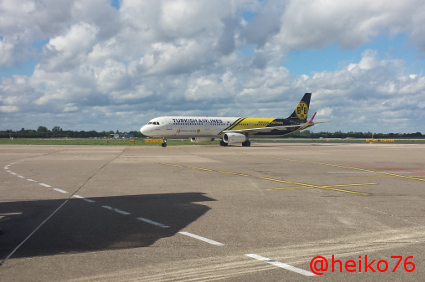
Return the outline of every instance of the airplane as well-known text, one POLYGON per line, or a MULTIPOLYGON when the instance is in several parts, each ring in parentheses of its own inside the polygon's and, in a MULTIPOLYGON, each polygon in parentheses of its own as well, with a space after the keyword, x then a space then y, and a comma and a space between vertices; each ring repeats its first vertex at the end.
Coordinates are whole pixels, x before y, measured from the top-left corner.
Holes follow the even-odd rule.
POLYGON ((251 146, 250 138, 271 138, 278 137, 303 130, 320 122, 313 123, 316 112, 307 123, 307 118, 311 96, 311 93, 306 93, 296 107, 292 114, 287 119, 271 118, 247 117, 204 117, 182 116, 169 116, 157 117, 151 120, 145 125, 141 127, 140 132, 144 135, 150 137, 158 137, 163 139, 162 147, 167 147, 167 138, 184 139, 188 138, 193 142, 203 142, 212 141, 216 138, 221 138, 220 145, 223 146, 240 143, 244 146, 251 146))

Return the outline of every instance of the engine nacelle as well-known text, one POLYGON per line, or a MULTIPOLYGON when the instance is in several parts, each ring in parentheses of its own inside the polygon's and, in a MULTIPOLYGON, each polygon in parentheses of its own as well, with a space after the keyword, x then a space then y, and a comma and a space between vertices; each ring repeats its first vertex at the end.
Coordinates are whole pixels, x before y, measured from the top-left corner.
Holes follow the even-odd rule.
POLYGON ((223 141, 226 143, 230 144, 235 143, 241 143, 247 141, 248 139, 245 135, 237 133, 225 133, 223 137, 223 141))
POLYGON ((214 141, 214 138, 208 137, 198 137, 194 138, 190 138, 190 141, 193 142, 197 143, 198 142, 205 142, 214 141))

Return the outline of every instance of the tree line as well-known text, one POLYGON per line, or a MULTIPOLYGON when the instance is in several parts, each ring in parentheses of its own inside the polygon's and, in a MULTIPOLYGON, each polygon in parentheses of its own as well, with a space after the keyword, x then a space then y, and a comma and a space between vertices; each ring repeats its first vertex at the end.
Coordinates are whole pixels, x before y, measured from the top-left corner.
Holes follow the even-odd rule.
MULTIPOLYGON (((98 132, 94 130, 88 131, 80 131, 64 130, 58 126, 53 127, 50 131, 46 126, 40 126, 35 130, 22 128, 20 131, 6 130, 0 131, 0 138, 61 138, 109 138, 113 134, 122 134, 125 132, 115 131, 104 131, 98 132)), ((354 131, 346 132, 339 131, 333 132, 312 132, 308 130, 294 133, 285 136, 282 138, 371 138, 386 139, 384 138, 395 139, 425 139, 425 135, 421 134, 421 132, 411 133, 383 133, 361 132, 352 132, 354 131)), ((138 131, 129 131, 128 133, 140 138, 145 137, 138 131)))
MULTIPOLYGON (((80 131, 64 130, 58 126, 53 127, 50 131, 46 126, 39 126, 36 130, 23 128, 19 131, 7 130, 0 130, 0 138, 55 138, 109 138, 113 134, 122 134, 125 132, 115 131, 101 131, 99 132, 94 130, 88 131, 80 131)), ((138 131, 130 131, 125 133, 134 134, 134 137, 145 137, 138 131)))

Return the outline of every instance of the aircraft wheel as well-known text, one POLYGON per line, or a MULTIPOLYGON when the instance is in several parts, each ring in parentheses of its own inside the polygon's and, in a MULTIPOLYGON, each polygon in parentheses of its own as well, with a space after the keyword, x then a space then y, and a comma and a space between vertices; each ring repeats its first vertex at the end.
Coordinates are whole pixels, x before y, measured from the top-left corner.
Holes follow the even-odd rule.
POLYGON ((246 141, 246 146, 250 146, 251 144, 251 142, 250 141, 246 141))
POLYGON ((162 143, 162 147, 167 147, 167 143, 163 142, 165 143, 162 143))
POLYGON ((222 139, 220 142, 220 146, 225 146, 228 144, 226 143, 225 143, 222 139))

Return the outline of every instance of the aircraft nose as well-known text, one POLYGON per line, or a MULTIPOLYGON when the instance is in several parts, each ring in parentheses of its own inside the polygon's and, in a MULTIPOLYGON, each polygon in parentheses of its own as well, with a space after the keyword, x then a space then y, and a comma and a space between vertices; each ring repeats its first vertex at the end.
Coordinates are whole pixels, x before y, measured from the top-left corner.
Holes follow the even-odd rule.
POLYGON ((146 136, 147 130, 146 131, 146 126, 142 126, 140 130, 141 133, 146 136))

